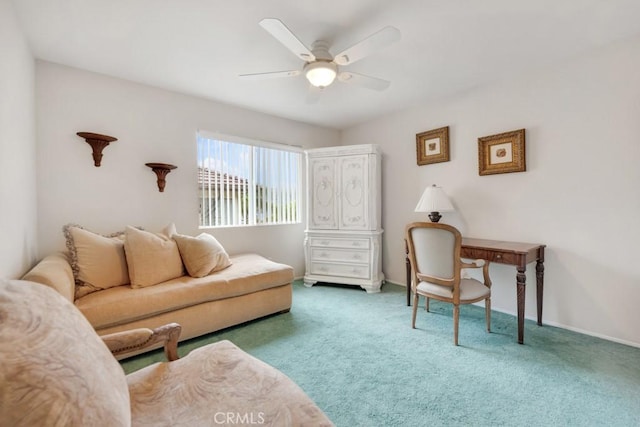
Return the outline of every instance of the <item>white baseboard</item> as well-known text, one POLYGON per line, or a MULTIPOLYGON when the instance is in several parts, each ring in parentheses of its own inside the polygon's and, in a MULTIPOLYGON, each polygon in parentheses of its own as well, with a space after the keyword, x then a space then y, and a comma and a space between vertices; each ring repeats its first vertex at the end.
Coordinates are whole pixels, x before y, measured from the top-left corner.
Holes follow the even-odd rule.
MULTIPOLYGON (((551 321, 546 321, 542 324, 556 327, 578 333, 590 336, 625 345, 637 348, 640 348, 640 343, 637 343, 613 337, 606 335, 593 332, 574 327, 551 321)), ((537 321, 537 318, 525 317, 531 320, 537 321)))
MULTIPOLYGON (((544 321, 542 325, 547 325, 590 336, 625 345, 637 348, 640 348, 640 343, 625 340, 585 330, 560 323, 551 321, 544 321)), ((509 311, 492 308, 493 311, 495 311, 517 317, 517 313, 509 311)), ((386 282, 389 283, 406 288, 406 283, 399 283, 387 280, 386 282)), ((525 316, 526 319, 537 322, 537 317, 525 316)), ((477 304, 482 306, 482 302, 477 304)))

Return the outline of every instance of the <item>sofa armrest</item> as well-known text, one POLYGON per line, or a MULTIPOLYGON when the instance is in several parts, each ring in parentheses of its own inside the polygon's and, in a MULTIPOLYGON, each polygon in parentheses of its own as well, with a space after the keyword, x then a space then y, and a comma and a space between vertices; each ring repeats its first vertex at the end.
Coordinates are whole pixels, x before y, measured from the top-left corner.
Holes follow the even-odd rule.
POLYGON ((173 361, 178 359, 177 346, 182 327, 176 323, 170 323, 154 329, 141 328, 100 336, 114 356, 123 356, 127 354, 139 351, 152 346, 158 343, 163 343, 166 357, 168 361, 173 361))
POLYGON ((51 287, 71 302, 75 300, 75 283, 71 267, 65 255, 61 253, 46 256, 28 272, 22 278, 22 280, 36 282, 51 287))

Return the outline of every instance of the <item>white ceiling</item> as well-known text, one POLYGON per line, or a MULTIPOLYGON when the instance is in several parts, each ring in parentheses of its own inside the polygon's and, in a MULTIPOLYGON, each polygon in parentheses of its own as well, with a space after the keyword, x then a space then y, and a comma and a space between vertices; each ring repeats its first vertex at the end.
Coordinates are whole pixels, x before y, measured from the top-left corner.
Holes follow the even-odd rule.
POLYGON ((640 33, 640 0, 166 0, 14 0, 13 4, 34 53, 37 58, 314 124, 341 129, 418 104, 424 104, 492 81, 542 69, 581 53, 640 33), (304 64, 257 24, 264 17, 280 18, 308 47, 317 39, 329 40, 334 54, 388 25, 396 26, 402 33, 401 41, 346 68, 351 71, 391 80, 390 89, 380 92, 337 82, 326 89, 317 104, 306 104, 308 82, 302 77, 255 81, 239 80, 237 74, 300 69, 304 64))

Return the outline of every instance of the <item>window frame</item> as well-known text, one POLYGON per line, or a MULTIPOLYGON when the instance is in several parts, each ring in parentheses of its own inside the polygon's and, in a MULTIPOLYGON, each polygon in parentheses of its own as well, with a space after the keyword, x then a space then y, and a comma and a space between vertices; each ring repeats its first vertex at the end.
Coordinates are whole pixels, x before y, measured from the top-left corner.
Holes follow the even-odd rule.
POLYGON ((196 149, 198 197, 198 228, 203 229, 271 226, 294 225, 302 224, 303 219, 304 199, 303 201, 304 149, 300 146, 259 140, 216 132, 197 130, 196 135, 196 149), (240 179, 245 179, 247 183, 247 193, 253 197, 248 197, 247 215, 248 223, 244 224, 203 225, 202 209, 204 209, 202 185, 200 168, 203 168, 202 176, 204 176, 204 168, 200 158, 201 157, 200 138, 242 145, 251 147, 251 160, 250 164, 251 174, 248 178, 236 177, 240 179), (293 219, 285 222, 257 222, 256 208, 258 204, 256 199, 257 183, 257 166, 255 157, 255 148, 261 148, 298 154, 297 163, 295 194, 296 207, 293 219))

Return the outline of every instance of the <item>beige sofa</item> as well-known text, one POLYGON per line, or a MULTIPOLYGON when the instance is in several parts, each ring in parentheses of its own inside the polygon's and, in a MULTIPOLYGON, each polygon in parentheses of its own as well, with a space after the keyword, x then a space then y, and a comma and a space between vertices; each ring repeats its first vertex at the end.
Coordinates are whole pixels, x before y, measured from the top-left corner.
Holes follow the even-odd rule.
POLYGON ((226 268, 203 277, 196 278, 185 275, 153 286, 139 288, 123 285, 97 291, 75 299, 75 284, 71 265, 65 254, 54 254, 46 257, 24 276, 24 280, 36 282, 49 286, 73 303, 86 317, 99 335, 103 335, 136 328, 155 328, 171 322, 178 322, 182 327, 181 341, 272 314, 289 311, 292 301, 293 270, 290 266, 274 262, 255 254, 243 254, 230 257, 232 264, 226 268))

